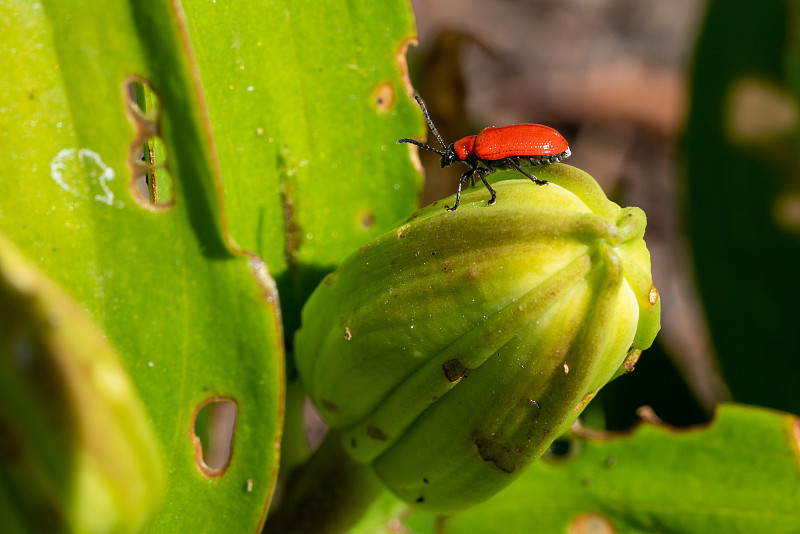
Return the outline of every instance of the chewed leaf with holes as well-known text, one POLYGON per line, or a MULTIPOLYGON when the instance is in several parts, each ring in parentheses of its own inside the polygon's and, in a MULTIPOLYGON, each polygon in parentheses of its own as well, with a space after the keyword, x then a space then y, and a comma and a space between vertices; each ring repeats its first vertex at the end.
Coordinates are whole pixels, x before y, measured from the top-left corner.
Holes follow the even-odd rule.
POLYGON ((712 423, 683 429, 645 422, 631 432, 571 438, 560 444, 557 455, 548 453, 516 482, 485 503, 447 517, 416 512, 385 491, 349 534, 398 531, 420 534, 552 534, 587 532, 629 534, 664 532, 687 534, 768 532, 778 534, 800 532, 800 513, 796 507, 800 496, 800 421, 796 416, 743 405, 721 405, 712 423))
MULTIPOLYGON (((215 530, 218 522, 237 532, 256 531, 262 523, 274 484, 282 409, 283 349, 274 283, 264 262, 254 252, 235 245, 225 225, 214 132, 204 110, 201 83, 178 2, 159 1, 91 3, 63 0, 11 0, 0 7, 3 68, 0 74, 0 174, 5 191, 0 201, 0 226, 24 257, 67 292, 86 311, 118 356, 155 431, 157 461, 166 468, 166 496, 151 525, 154 532, 195 532, 215 530), (172 181, 170 190, 156 189, 157 203, 151 203, 151 176, 172 181)), ((10 505, 11 492, 0 492, 0 511, 10 505)), ((22 464, 19 476, 35 476, 22 464)), ((90 520, 93 508, 80 509, 90 520)), ((87 481, 67 479, 67 486, 87 481)), ((92 402, 105 402, 94 394, 92 402)))
POLYGON ((444 520, 440 533, 446 534, 536 532, 542 534, 570 532, 610 532, 623 533, 672 532, 704 534, 714 532, 750 534, 754 532, 791 533, 800 531, 800 514, 796 505, 800 498, 800 475, 798 441, 800 437, 800 423, 795 416, 739 405, 728 405, 719 407, 714 421, 707 426, 685 429, 643 423, 629 435, 610 435, 597 439, 576 439, 562 457, 537 463, 516 483, 485 503, 444 520))

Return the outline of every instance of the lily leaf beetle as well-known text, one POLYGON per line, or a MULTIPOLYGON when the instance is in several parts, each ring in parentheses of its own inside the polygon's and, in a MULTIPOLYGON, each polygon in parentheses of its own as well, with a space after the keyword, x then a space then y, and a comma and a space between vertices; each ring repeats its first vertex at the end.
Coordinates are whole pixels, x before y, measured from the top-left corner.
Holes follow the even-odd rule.
POLYGON ((441 158, 441 166, 446 167, 457 161, 463 162, 470 167, 460 178, 455 202, 452 208, 445 206, 448 211, 455 211, 459 206, 462 186, 468 179, 473 187, 476 173, 491 194, 489 205, 494 205, 497 194, 485 178, 496 171, 514 169, 539 185, 547 185, 547 181, 539 179, 522 168, 559 162, 569 157, 571 153, 568 143, 559 132, 548 126, 537 124, 522 124, 500 127, 489 127, 474 135, 465 137, 448 146, 444 142, 432 121, 422 100, 415 94, 416 100, 422 111, 428 125, 445 150, 439 150, 431 146, 409 138, 399 139, 397 143, 410 143, 439 154, 441 158))

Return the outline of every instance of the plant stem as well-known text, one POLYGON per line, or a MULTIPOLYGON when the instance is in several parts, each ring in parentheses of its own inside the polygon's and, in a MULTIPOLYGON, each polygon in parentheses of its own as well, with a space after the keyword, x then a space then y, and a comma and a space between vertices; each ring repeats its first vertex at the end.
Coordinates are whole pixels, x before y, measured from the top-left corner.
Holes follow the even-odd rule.
POLYGON ((355 462, 343 449, 341 433, 331 430, 310 458, 290 475, 282 492, 276 495, 276 501, 266 523, 264 532, 270 534, 293 534, 297 533, 338 534, 346 531, 355 524, 384 488, 369 466, 355 462))

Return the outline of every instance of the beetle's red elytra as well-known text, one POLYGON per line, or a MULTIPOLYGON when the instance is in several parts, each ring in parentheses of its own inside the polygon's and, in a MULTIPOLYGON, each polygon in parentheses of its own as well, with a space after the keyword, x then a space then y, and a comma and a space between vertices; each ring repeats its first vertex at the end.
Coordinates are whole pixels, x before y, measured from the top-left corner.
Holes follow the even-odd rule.
POLYGON ((459 206, 462 186, 468 179, 473 186, 476 173, 491 194, 489 205, 493 205, 496 200, 496 193, 485 177, 499 170, 515 169, 539 185, 546 185, 547 181, 538 179, 521 167, 551 164, 569 158, 571 152, 568 143, 559 132, 548 126, 537 124, 523 124, 500 127, 489 127, 474 135, 465 137, 448 146, 444 142, 432 121, 422 100, 414 95, 431 130, 445 150, 439 150, 431 146, 409 138, 399 139, 397 143, 410 143, 441 155, 441 166, 446 167, 456 161, 462 161, 470 167, 460 178, 455 202, 452 208, 445 206, 448 211, 455 211, 459 206))

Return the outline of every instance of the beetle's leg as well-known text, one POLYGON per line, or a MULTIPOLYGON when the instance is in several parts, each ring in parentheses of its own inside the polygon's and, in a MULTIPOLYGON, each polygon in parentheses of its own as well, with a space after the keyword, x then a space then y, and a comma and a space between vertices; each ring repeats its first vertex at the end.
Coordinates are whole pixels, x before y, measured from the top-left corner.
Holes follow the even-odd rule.
POLYGON ((488 182, 485 177, 493 172, 488 169, 478 168, 477 171, 480 178, 490 193, 491 194, 491 198, 488 204, 489 206, 493 205, 496 201, 496 193, 495 191, 488 182))
POLYGON ((506 158, 506 163, 513 167, 518 171, 527 177, 531 180, 538 185, 546 185, 548 182, 545 180, 541 180, 532 175, 521 168, 518 163, 514 158, 506 158))
POLYGON ((459 182, 456 196, 456 200, 453 207, 451 208, 445 205, 446 211, 455 211, 458 207, 460 203, 460 199, 462 186, 468 179, 473 180, 473 176, 476 170, 477 169, 473 167, 463 173, 461 177, 459 182))

